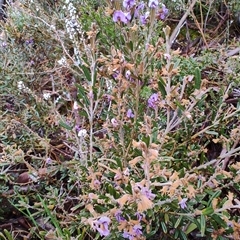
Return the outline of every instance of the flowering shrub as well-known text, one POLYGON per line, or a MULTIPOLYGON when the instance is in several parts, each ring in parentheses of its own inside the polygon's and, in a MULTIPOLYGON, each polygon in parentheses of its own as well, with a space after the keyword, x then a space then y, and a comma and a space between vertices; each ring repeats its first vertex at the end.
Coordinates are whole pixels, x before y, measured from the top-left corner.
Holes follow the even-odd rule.
POLYGON ((11 185, 16 184, 19 188, 9 189, 3 196, 8 197, 13 190, 15 194, 11 199, 12 204, 21 212, 28 216, 31 223, 29 232, 34 232, 40 238, 83 239, 88 235, 93 239, 196 239, 204 237, 208 239, 239 239, 239 218, 237 213, 240 207, 237 197, 239 190, 239 164, 236 157, 239 153, 239 106, 227 105, 226 101, 232 88, 226 74, 225 84, 216 84, 201 76, 201 71, 209 65, 194 58, 183 57, 179 49, 172 50, 171 29, 165 22, 169 14, 168 7, 158 0, 141 1, 135 0, 126 0, 102 1, 101 4, 67 0, 62 4, 48 2, 44 4, 28 1, 17 10, 13 5, 9 10, 9 18, 3 26, 7 33, 6 41, 0 50, 6 60, 1 66, 2 83, 12 88, 9 94, 1 93, 6 99, 11 95, 20 104, 6 104, 1 111, 6 115, 1 124, 1 154, 5 164, 13 168, 19 163, 24 164, 24 170, 16 176, 10 170, 3 180, 11 185), (34 194, 22 196, 25 185, 30 186, 34 194), (18 68, 13 67, 16 61, 18 68))

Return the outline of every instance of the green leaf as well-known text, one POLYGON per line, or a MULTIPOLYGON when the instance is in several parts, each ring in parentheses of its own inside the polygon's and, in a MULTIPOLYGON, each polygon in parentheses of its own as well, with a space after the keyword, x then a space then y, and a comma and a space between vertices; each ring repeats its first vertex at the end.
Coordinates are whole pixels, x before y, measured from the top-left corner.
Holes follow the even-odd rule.
POLYGON ((206 226, 206 220, 204 215, 202 214, 200 217, 200 221, 201 229, 200 230, 202 238, 205 234, 206 226))
POLYGON ((203 215, 209 215, 213 213, 214 213, 214 209, 212 207, 208 207, 202 210, 202 212, 203 215))
POLYGON ((132 52, 133 50, 133 42, 131 40, 128 44, 128 48, 129 47, 132 52))
POLYGON ((210 217, 218 224, 220 224, 218 225, 224 228, 228 227, 227 226, 226 222, 224 221, 223 220, 219 215, 215 214, 214 214, 210 217))
POLYGON ((91 82, 91 74, 89 70, 86 66, 82 65, 81 66, 81 67, 87 80, 90 82, 91 82))
POLYGON ((158 88, 161 93, 163 98, 167 97, 166 96, 166 88, 165 90, 166 85, 162 78, 159 78, 158 84, 158 88))
POLYGON ((184 106, 182 106, 180 102, 176 100, 175 100, 174 104, 175 103, 178 107, 181 111, 184 111, 185 110, 184 106))
POLYGON ((214 198, 218 198, 220 195, 222 191, 221 190, 217 190, 219 191, 214 192, 212 196, 211 197, 208 202, 208 206, 210 206, 212 202, 212 201, 214 198))
POLYGON ((207 130, 206 130, 205 132, 210 135, 214 135, 218 136, 220 134, 216 132, 215 131, 207 130))
POLYGON ((180 216, 177 220, 175 224, 174 223, 174 228, 177 228, 181 222, 183 217, 184 216, 180 216))
POLYGON ((60 119, 59 125, 64 128, 68 130, 72 130, 73 127, 72 127, 66 123, 61 120, 60 119))
POLYGON ((165 213, 164 215, 164 219, 165 223, 168 223, 169 221, 169 215, 165 213))
POLYGON ((166 234, 168 230, 167 229, 165 222, 161 222, 161 226, 164 233, 166 234))
POLYGON ((200 89, 201 85, 201 72, 199 68, 197 68, 199 67, 195 68, 195 75, 194 73, 195 79, 194 77, 195 81, 195 89, 200 89))
POLYGON ((185 232, 187 234, 191 233, 191 232, 197 228, 197 225, 195 223, 191 223, 187 228, 185 232))
POLYGON ((85 92, 87 91, 80 85, 78 85, 78 97, 83 100, 85 105, 88 106, 89 104, 89 100, 85 92))
POLYGON ((180 238, 184 240, 188 240, 186 234, 182 231, 180 230, 179 232, 180 238))
POLYGON ((4 229, 4 233, 8 240, 14 240, 13 236, 11 234, 8 230, 4 229))

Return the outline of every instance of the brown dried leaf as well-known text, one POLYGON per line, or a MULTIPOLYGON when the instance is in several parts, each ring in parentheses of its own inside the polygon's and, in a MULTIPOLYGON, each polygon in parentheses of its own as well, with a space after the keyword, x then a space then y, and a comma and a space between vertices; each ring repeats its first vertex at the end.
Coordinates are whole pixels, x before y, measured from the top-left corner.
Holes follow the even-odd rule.
POLYGON ((25 173, 22 173, 18 176, 17 183, 27 183, 31 181, 31 180, 30 176, 28 172, 23 172, 25 173))
POLYGON ((153 202, 150 200, 149 200, 147 196, 143 195, 140 196, 140 201, 138 202, 137 209, 138 212, 142 212, 147 210, 153 207, 153 202))

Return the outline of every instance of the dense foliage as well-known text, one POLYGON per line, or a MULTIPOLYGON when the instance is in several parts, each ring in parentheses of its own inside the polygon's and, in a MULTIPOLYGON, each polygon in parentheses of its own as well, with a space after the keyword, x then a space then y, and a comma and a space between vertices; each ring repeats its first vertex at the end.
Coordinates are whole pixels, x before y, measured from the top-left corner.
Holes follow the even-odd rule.
POLYGON ((233 1, 227 5, 220 1, 197 1, 188 2, 176 1, 176 10, 172 3, 155 0, 113 0, 89 1, 85 0, 45 1, 25 1, 8 3, 6 18, 1 24, 0 49, 1 58, 0 65, 0 201, 2 205, 0 212, 0 239, 128 239, 132 240, 149 239, 240 239, 239 199, 240 189, 240 169, 239 156, 240 150, 239 101, 239 73, 240 65, 237 44, 238 31, 237 8, 233 1), (226 21, 218 22, 218 16, 228 14, 226 21))

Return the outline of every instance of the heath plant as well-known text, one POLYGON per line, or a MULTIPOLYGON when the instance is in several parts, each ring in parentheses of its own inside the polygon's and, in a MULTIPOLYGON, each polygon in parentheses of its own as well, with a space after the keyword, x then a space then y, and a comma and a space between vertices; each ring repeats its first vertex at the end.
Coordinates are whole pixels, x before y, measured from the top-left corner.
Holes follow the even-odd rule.
POLYGON ((166 21, 171 14, 167 5, 158 0, 128 0, 82 1, 66 0, 60 3, 48 0, 45 4, 23 0, 22 5, 9 7, 9 18, 3 26, 6 38, 1 50, 5 57, 5 65, 1 64, 1 76, 6 78, 0 81, 9 86, 9 79, 14 77, 12 90, 6 94, 6 86, 0 93, 5 98, 16 92, 15 100, 22 99, 18 106, 8 101, 2 110, 6 117, 2 119, 0 141, 4 165, 1 175, 18 164, 24 164, 24 170, 17 176, 11 172, 2 181, 16 186, 3 195, 31 222, 30 233, 41 239, 128 239, 132 240, 149 239, 238 239, 240 234, 239 211, 240 203, 238 199, 240 166, 237 157, 240 151, 239 140, 239 104, 229 102, 230 93, 238 94, 236 87, 237 78, 230 82, 227 78, 222 85, 204 77, 202 71, 209 65, 193 56, 183 56, 180 50, 172 47, 186 18, 192 13, 197 0, 190 2, 176 27, 171 30, 166 21), (17 127, 18 135, 11 137, 17 127), (16 52, 17 60, 10 61, 16 52))

